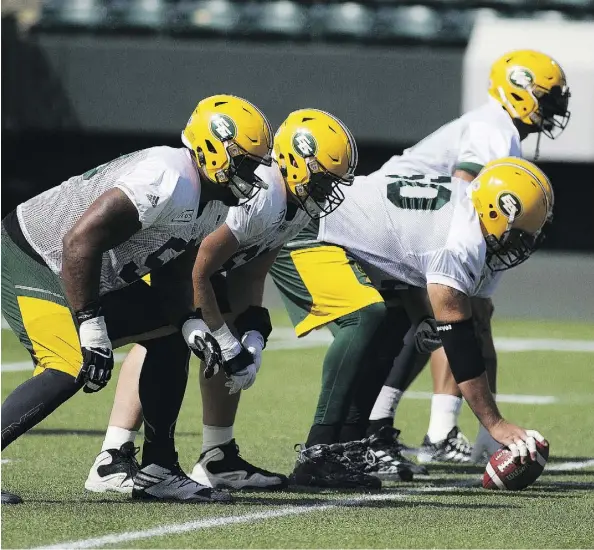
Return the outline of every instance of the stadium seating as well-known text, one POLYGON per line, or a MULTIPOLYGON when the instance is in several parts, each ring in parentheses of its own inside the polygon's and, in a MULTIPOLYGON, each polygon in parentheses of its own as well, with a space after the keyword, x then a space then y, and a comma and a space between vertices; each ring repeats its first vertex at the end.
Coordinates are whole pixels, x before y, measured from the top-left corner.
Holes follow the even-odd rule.
POLYGON ((387 43, 462 45, 467 41, 476 17, 504 15, 510 17, 532 18, 553 20, 570 19, 594 19, 594 0, 379 0, 354 2, 297 0, 43 0, 37 30, 48 32, 62 32, 70 30, 78 32, 156 32, 164 34, 186 34, 196 36, 225 36, 237 39, 256 39, 359 42, 368 44, 387 43))

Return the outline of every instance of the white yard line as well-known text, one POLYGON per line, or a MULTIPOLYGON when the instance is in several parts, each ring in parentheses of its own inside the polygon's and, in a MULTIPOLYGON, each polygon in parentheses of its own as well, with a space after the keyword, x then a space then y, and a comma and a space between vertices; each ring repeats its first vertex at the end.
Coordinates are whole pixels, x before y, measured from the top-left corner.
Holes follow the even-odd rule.
POLYGON ((555 464, 547 464, 545 469, 545 473, 548 471, 571 471, 583 469, 590 467, 594 467, 594 459, 588 459, 590 460, 581 461, 567 462, 555 464))
MULTIPOLYGON (((562 351, 594 353, 594 340, 573 340, 539 339, 496 338, 495 343, 499 352, 552 351, 562 351)), ((329 331, 325 330, 315 331, 303 339, 296 338, 293 329, 285 327, 275 329, 272 334, 266 350, 285 350, 324 347, 332 341, 332 337, 329 331)), ((1 367, 2 372, 14 372, 32 370, 32 364, 29 360, 18 362, 4 362, 1 367)), ((549 404, 554 397, 548 396, 536 396, 540 399, 549 400, 537 404, 549 404)), ((522 401, 515 400, 516 396, 511 396, 512 401, 504 401, 507 396, 501 396, 503 402, 510 402, 517 403, 522 401)), ((126 355, 122 353, 115 353, 116 360, 121 361, 126 355)), ((528 396, 526 403, 535 404, 534 396, 528 396)), ((425 395, 416 398, 425 399, 425 395)))
POLYGON ((354 507, 364 505, 369 502, 402 500, 417 494, 455 490, 461 487, 466 487, 477 485, 477 481, 466 481, 456 482, 444 487, 427 487, 415 488, 399 492, 374 494, 351 499, 343 499, 333 500, 323 503, 300 506, 285 506, 261 512, 246 514, 208 518, 182 523, 165 525, 149 529, 110 534, 103 536, 60 543, 48 546, 34 548, 33 550, 51 550, 97 548, 107 545, 121 544, 133 541, 227 526, 231 525, 257 522, 282 517, 300 515, 344 507, 354 507))

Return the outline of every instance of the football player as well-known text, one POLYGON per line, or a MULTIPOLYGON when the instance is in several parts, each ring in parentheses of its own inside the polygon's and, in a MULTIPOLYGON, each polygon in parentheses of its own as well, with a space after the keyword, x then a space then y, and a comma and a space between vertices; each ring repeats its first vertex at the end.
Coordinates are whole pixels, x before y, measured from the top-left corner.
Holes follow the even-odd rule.
MULTIPOLYGON (((262 351, 272 328, 268 312, 262 305, 265 277, 280 248, 299 233, 313 219, 319 219, 333 212, 344 200, 343 188, 352 184, 357 160, 356 142, 348 128, 333 115, 314 109, 305 109, 292 112, 281 125, 274 138, 274 161, 272 165, 259 167, 255 173, 266 186, 253 200, 230 209, 224 223, 201 243, 193 274, 195 295, 199 309, 195 319, 184 326, 184 335, 192 348, 210 333, 215 337, 222 353, 221 373, 200 377, 203 406, 203 441, 202 452, 190 476, 201 484, 215 487, 276 489, 286 486, 286 477, 254 466, 241 457, 234 438, 233 429, 241 390, 249 388, 254 382, 261 363, 262 351), (237 371, 241 374, 228 380, 227 374, 237 371)), ((133 381, 119 383, 114 407, 102 450, 91 469, 85 487, 90 490, 129 492, 133 487, 132 463, 130 453, 142 416, 133 381)), ((138 345, 125 361, 120 378, 131 379, 137 376, 143 356, 143 350, 138 345)))
MULTIPOLYGON (((488 92, 490 97, 486 104, 447 124, 398 157, 389 160, 381 171, 408 175, 417 173, 453 176, 471 181, 487 162, 506 156, 522 157, 520 142, 533 133, 538 133, 537 152, 542 134, 554 140, 565 128, 569 120, 568 102, 570 95, 564 71, 554 59, 540 52, 528 50, 521 50, 507 53, 497 60, 492 67, 488 92)), ((483 454, 491 455, 499 446, 482 427, 471 455, 471 446, 456 425, 462 404, 460 392, 449 368, 444 348, 433 352, 431 362, 434 385, 429 426, 418 458, 423 462, 441 461, 462 462, 479 459, 483 454)), ((392 424, 394 413, 403 392, 414 379, 411 369, 418 374, 424 363, 423 357, 413 357, 411 362, 401 361, 396 363, 378 397, 370 418, 375 425, 392 424)), ((496 375, 497 359, 491 330, 492 302, 489 298, 476 297, 471 300, 474 323, 486 364, 492 391, 496 393, 496 375)))
POLYGON ((498 410, 489 387, 483 354, 474 330, 470 297, 482 294, 493 287, 493 274, 524 262, 535 249, 542 235, 542 228, 552 215, 553 191, 546 177, 534 164, 515 158, 506 158, 487 164, 472 182, 446 176, 400 175, 387 166, 371 175, 356 178, 353 186, 347 189, 344 205, 333 215, 310 226, 282 250, 271 270, 299 336, 328 324, 335 336, 324 361, 322 388, 314 421, 293 473, 294 483, 311 486, 378 487, 378 479, 371 476, 386 457, 374 452, 375 440, 349 446, 337 444, 360 378, 373 374, 373 365, 366 364, 366 354, 372 350, 374 333, 386 316, 384 301, 377 288, 395 282, 426 289, 443 347, 460 390, 481 423, 499 443, 510 446, 516 456, 534 458, 535 442, 543 437, 536 432, 523 429, 504 420, 498 410), (363 468, 353 468, 363 454, 370 458, 363 468), (375 284, 366 276, 371 273, 375 284))
MULTIPOLYGON (((2 450, 84 387, 85 392, 98 392, 109 382, 114 363, 112 349, 126 343, 143 341, 146 353, 139 384, 140 400, 146 422, 146 435, 135 497, 201 502, 230 500, 227 494, 201 485, 188 478, 178 465, 174 442, 174 428, 185 389, 189 352, 178 328, 193 312, 191 274, 198 244, 223 222, 228 205, 253 196, 263 184, 254 172, 260 164, 271 164, 272 131, 264 115, 246 99, 220 94, 200 101, 188 125, 201 139, 199 148, 154 147, 129 154, 73 178, 23 203, 2 221, 2 313, 34 360, 34 376, 14 390, 2 404, 2 450), (151 287, 140 279, 151 273, 151 287)), ((20 497, 2 492, 2 502, 18 502, 20 497)))

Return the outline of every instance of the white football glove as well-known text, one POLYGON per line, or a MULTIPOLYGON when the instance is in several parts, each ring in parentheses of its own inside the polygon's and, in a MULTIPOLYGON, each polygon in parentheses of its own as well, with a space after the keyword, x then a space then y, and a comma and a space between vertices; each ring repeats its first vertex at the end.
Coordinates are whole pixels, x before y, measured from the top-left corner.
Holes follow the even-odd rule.
POLYGON ((244 368, 235 372, 231 373, 226 369, 228 380, 224 385, 229 388, 229 394, 233 394, 251 387, 255 381, 258 368, 255 363, 255 354, 245 348, 233 335, 225 323, 222 327, 212 333, 216 339, 220 346, 224 363, 232 363, 243 362, 244 368))
POLYGON ((251 353, 254 358, 254 364, 256 368, 256 372, 258 372, 261 366, 262 360, 262 352, 265 345, 264 338, 260 332, 252 329, 244 334, 241 340, 241 344, 251 353))
POLYGON ((252 364, 236 373, 230 375, 228 380, 224 385, 229 388, 229 394, 232 395, 242 390, 247 390, 254 384, 257 373, 256 365, 252 364))
POLYGON ((544 443, 545 439, 538 431, 532 430, 526 430, 527 440, 517 439, 515 442, 508 445, 509 450, 511 451, 514 459, 520 457, 523 462, 529 455, 534 461, 537 451, 536 442, 544 443))

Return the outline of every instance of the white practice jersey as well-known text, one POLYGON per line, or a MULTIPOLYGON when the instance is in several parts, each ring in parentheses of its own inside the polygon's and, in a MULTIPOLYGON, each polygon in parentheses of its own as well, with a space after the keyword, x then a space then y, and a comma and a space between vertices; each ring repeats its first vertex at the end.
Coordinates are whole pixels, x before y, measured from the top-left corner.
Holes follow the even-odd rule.
POLYGON ((429 175, 453 175, 456 169, 462 169, 477 174, 484 165, 493 160, 509 156, 521 157, 520 136, 509 115, 495 99, 490 98, 487 103, 446 124, 412 147, 405 150, 401 156, 394 156, 383 165, 378 172, 405 175, 422 174, 429 175))
MULTIPOLYGON (((485 264, 486 244, 482 234, 478 216, 467 194, 468 182, 446 176, 401 177, 376 172, 370 176, 356 177, 353 186, 345 189, 345 201, 332 215, 322 218, 318 240, 342 246, 364 264, 371 266, 389 280, 394 280, 418 287, 436 283, 452 287, 468 295, 485 295, 490 273, 485 264)), ((374 280, 374 284, 380 287, 381 281, 374 280)))
POLYGON ((142 228, 127 241, 104 253, 101 270, 100 295, 110 292, 133 282, 181 254, 187 248, 198 242, 224 222, 228 208, 219 202, 210 201, 199 213, 200 187, 199 176, 189 151, 184 148, 154 147, 126 155, 73 178, 19 205, 17 213, 22 230, 28 242, 43 259, 53 272, 60 274, 62 266, 62 239, 95 200, 108 190, 118 188, 125 193, 137 209, 142 228))
POLYGON ((239 248, 235 255, 225 264, 225 269, 230 270, 246 263, 253 259, 270 251, 281 247, 309 224, 311 218, 300 208, 288 206, 286 187, 277 165, 273 162, 271 166, 260 165, 255 173, 268 185, 268 189, 261 189, 254 198, 239 206, 230 208, 225 222, 239 243, 239 248))

